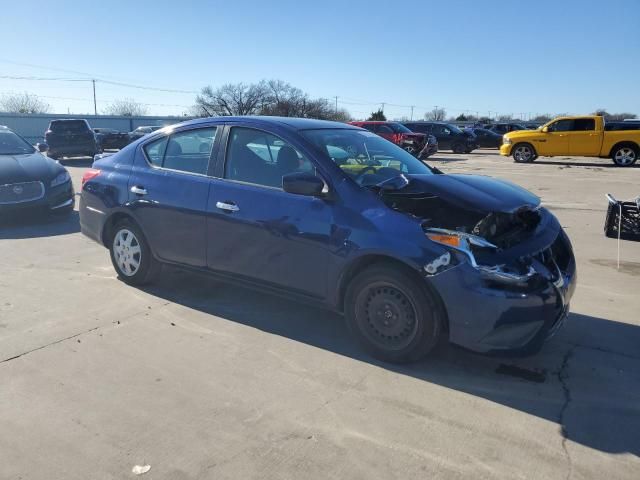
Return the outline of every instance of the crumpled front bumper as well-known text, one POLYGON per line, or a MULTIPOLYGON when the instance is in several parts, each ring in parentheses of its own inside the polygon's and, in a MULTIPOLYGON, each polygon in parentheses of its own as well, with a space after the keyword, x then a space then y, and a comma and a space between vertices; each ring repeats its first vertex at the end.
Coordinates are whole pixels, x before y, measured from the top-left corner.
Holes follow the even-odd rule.
POLYGON ((555 241, 564 244, 567 254, 555 274, 540 263, 534 262, 534 267, 539 273, 534 287, 516 287, 489 281, 480 274, 476 268, 465 262, 430 278, 430 282, 440 295, 447 313, 450 342, 480 353, 531 353, 537 351, 545 341, 560 328, 569 311, 569 304, 575 289, 577 280, 576 263, 568 237, 561 230, 555 241))

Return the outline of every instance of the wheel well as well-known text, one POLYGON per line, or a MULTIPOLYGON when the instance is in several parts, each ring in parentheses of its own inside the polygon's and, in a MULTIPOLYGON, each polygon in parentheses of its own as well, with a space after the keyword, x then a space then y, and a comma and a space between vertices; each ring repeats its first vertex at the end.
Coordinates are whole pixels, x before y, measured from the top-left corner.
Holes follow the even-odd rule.
POLYGON ((137 224, 133 218, 129 215, 125 213, 121 212, 116 212, 108 218, 104 225, 102 232, 102 242, 105 247, 109 248, 109 243, 111 236, 113 228, 122 220, 127 219, 137 224))
POLYGON ((622 148, 620 147, 628 146, 635 149, 637 153, 639 150, 640 152, 640 148, 635 142, 631 141, 621 141, 623 142, 619 142, 612 147, 609 153, 610 158, 614 153, 617 148, 622 148))
POLYGON ((339 286, 338 299, 338 308, 340 312, 344 312, 344 304, 347 290, 351 280, 364 270, 375 265, 385 265, 400 269, 407 273, 427 288, 439 305, 443 316, 444 322, 442 326, 445 332, 449 332, 449 324, 447 311, 443 301, 437 291, 416 270, 405 263, 394 258, 383 255, 371 254, 359 258, 352 263, 342 275, 339 286))

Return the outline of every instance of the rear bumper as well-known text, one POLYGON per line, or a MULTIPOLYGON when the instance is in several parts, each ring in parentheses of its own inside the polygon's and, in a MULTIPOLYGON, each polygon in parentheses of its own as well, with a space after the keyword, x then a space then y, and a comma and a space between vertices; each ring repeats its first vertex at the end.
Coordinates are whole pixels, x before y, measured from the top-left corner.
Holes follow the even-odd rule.
POLYGON ((97 151, 97 147, 95 143, 90 142, 78 143, 80 144, 65 145, 49 146, 48 155, 52 156, 87 155, 94 155, 97 151))
MULTIPOLYGON (((447 314, 449 325, 449 338, 452 343, 480 353, 528 353, 537 351, 562 325, 569 311, 569 304, 575 290, 577 277, 575 260, 571 251, 569 261, 555 277, 551 277, 546 269, 541 268, 534 288, 516 288, 483 279, 476 269, 468 263, 463 263, 440 274, 430 277, 430 281, 442 298, 447 314)), ((560 233, 569 246, 567 237, 560 233)))

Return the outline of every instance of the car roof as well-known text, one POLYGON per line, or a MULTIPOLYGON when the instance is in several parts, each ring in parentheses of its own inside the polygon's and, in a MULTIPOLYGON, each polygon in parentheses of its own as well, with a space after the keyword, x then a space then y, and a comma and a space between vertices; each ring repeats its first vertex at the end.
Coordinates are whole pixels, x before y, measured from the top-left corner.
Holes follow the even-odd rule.
POLYGON ((354 129, 359 127, 340 122, 305 118, 287 117, 263 116, 220 116, 218 117, 210 117, 192 120, 173 125, 170 127, 193 126, 215 123, 232 122, 240 122, 266 126, 269 125, 278 125, 287 127, 294 130, 349 128, 354 129))
POLYGON ((357 121, 349 122, 349 124, 392 124, 399 123, 401 122, 395 121, 372 121, 366 120, 368 121, 357 121))

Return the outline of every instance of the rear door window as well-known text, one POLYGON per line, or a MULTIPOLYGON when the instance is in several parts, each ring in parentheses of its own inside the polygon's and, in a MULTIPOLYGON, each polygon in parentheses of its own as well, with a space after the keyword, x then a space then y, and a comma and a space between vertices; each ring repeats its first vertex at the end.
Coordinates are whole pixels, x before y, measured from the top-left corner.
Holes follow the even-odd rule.
POLYGON ((590 131, 595 130, 595 120, 592 118, 579 118, 574 120, 573 131, 590 131))
POLYGON ((154 141, 144 146, 144 150, 149 161, 154 166, 177 171, 206 175, 217 129, 213 127, 183 131, 154 141))

